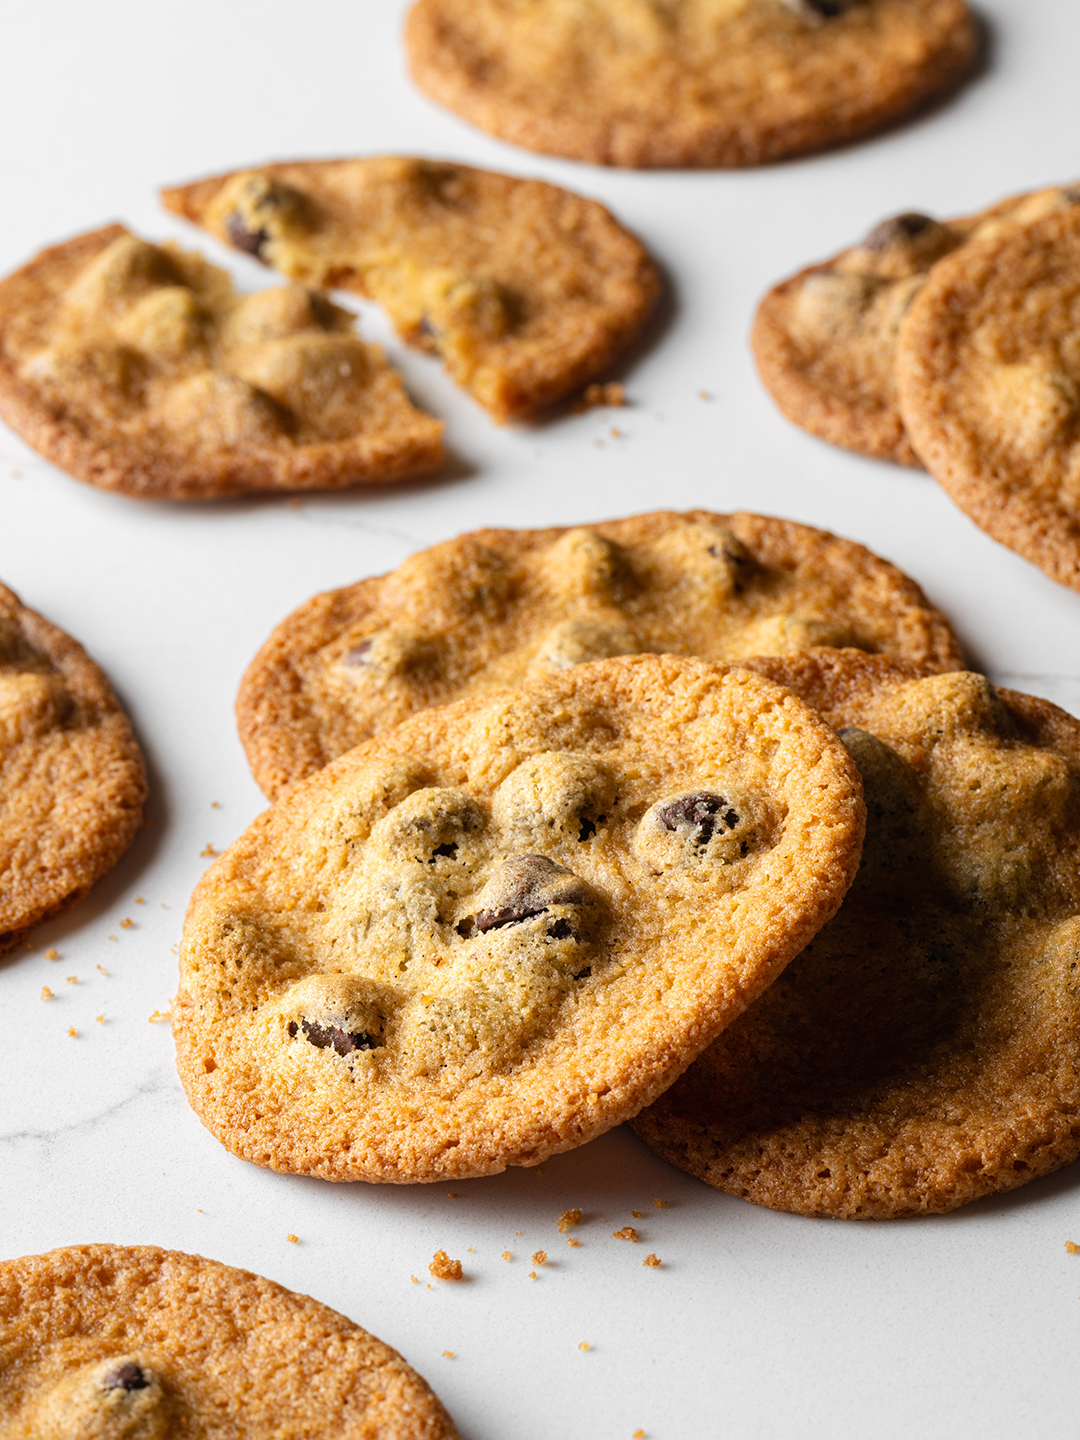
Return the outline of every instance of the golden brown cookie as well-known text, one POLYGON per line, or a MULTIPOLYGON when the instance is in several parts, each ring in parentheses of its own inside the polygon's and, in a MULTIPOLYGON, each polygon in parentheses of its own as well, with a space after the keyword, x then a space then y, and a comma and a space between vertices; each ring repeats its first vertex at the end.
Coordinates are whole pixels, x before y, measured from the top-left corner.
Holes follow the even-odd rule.
POLYGON ((881 657, 824 651, 752 664, 789 687, 838 727, 864 778, 868 830, 860 871, 838 914, 760 1000, 634 1125, 658 1154, 718 1188, 774 1209, 839 1218, 886 1218, 941 1212, 1054 1171, 1080 1155, 1080 723, 1046 701, 992 687, 982 676, 962 672, 924 678, 881 657))
POLYGON ((163 1440, 181 1435, 196 1440, 283 1440, 284 1436, 323 1440, 457 1440, 458 1431, 431 1390, 394 1350, 328 1307, 256 1275, 199 1257, 149 1246, 82 1245, 0 1263, 0 1440, 163 1440))
POLYGON ((585 0, 421 0, 409 12, 405 36, 414 79, 427 93, 474 124, 526 148, 597 163, 634 167, 750 165, 818 149, 870 133, 958 82, 971 63, 976 41, 974 22, 963 0, 585 0))
POLYGON ((317 294, 295 286, 238 296, 225 272, 177 246, 149 244, 114 224, 47 250, 0 283, 0 415, 22 438, 79 480, 141 497, 202 500, 255 491, 337 488, 432 472, 442 464, 441 424, 413 408, 380 348, 357 338, 350 315, 317 294))
POLYGON ((552 185, 445 162, 401 157, 282 163, 224 175, 164 191, 164 204, 174 211, 295 280, 318 286, 346 288, 383 304, 403 339, 440 356, 451 376, 499 421, 525 416, 575 391, 607 369, 641 333, 661 292, 659 273, 643 248, 600 204, 552 185))
POLYGON ((421 712, 294 787, 208 871, 188 906, 174 1023, 180 1077, 202 1122, 233 1152, 264 1167, 338 1180, 431 1181, 493 1173, 580 1145, 634 1114, 658 1094, 777 974, 836 909, 858 864, 863 811, 857 774, 831 730, 793 696, 757 676, 690 659, 640 655, 582 665, 533 684, 421 712))
POLYGON ((1071 203, 1080 192, 1068 187, 1052 187, 1008 198, 977 214, 941 222, 919 213, 903 213, 879 223, 861 243, 778 284, 763 298, 754 322, 752 343, 761 379, 784 415, 809 432, 846 449, 915 466, 920 464, 899 414, 895 369, 899 324, 934 263, 971 240, 999 233, 1006 224, 1023 224, 1071 203))
POLYGON ((22 604, 14 593, 0 585, 0 954, 16 945, 30 927, 78 902, 128 849, 141 822, 146 786, 142 757, 128 722, 104 674, 73 639, 22 604))
POLYGON ((415 710, 548 674, 586 660, 637 652, 691 653, 717 662, 829 643, 891 653, 935 670, 961 668, 965 660, 945 619, 902 572, 853 542, 789 521, 749 515, 655 512, 591 526, 530 531, 488 530, 468 534, 414 555, 395 572, 315 597, 282 622, 255 658, 242 683, 237 706, 241 738, 257 781, 270 797, 415 710))
POLYGON ((907 428, 928 469, 962 509, 986 532, 1040 567, 1057 582, 1080 590, 1080 189, 1069 206, 1023 227, 1011 227, 960 250, 935 268, 901 328, 897 364, 900 404, 907 428))

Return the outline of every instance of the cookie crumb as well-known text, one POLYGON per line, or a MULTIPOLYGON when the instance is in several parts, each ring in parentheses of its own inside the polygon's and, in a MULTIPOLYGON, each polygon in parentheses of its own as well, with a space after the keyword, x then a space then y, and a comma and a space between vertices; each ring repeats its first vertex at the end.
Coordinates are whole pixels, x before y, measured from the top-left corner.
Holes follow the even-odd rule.
POLYGON ((501 1257, 505 1261, 510 1262, 512 1258, 511 1253, 509 1250, 503 1252, 501 1257))
POLYGON ((170 1022, 172 1017, 171 1011, 166 1011, 156 1010, 149 1016, 149 1023, 170 1022))
POLYGON ((581 1342, 578 1348, 582 1351, 589 1351, 591 1348, 589 1342, 581 1342))
POLYGON ((654 1204, 657 1209, 662 1209, 667 1208, 669 1202, 661 1199, 654 1199, 654 1204))
POLYGON ((286 1235, 286 1240, 290 1243, 296 1244, 299 1243, 299 1238, 296 1234, 290 1233, 286 1235))
POLYGON ((612 1234, 612 1238, 617 1238, 635 1243, 637 1243, 639 1239, 637 1232, 632 1226, 626 1226, 612 1234))
POLYGON ((220 802, 215 801, 211 803, 211 808, 217 809, 221 808, 220 802))
POLYGON ((626 404, 625 388, 618 382, 598 383, 593 382, 586 387, 580 399, 573 407, 576 413, 592 408, 605 407, 620 407, 626 404))
POLYGON ((431 1275, 435 1278, 448 1281, 456 1281, 464 1278, 460 1260, 451 1260, 445 1251, 440 1248, 435 1254, 428 1267, 431 1275))
POLYGON ((698 398, 704 401, 709 401, 713 398, 712 393, 704 389, 698 390, 698 398))
POLYGON ((661 1262, 658 1256, 654 1253, 650 1253, 643 1262, 643 1266, 653 1268, 657 1268, 660 1266, 661 1262))
POLYGON ((459 1192, 447 1192, 447 1198, 454 1199, 459 1198, 459 1192))
POLYGON ((632 1440, 646 1440, 646 1432, 639 1427, 635 1432, 633 1432, 632 1440))
POLYGON ((104 1013, 102 1013, 95 1017, 97 1023, 102 1024, 106 1023, 106 1017, 104 1013))
POLYGON ((208 843, 204 849, 200 853, 200 858, 209 858, 216 857, 218 853, 212 844, 208 843))
POLYGON ((56 998, 54 994, 48 986, 44 986, 42 989, 40 999, 43 1001, 52 1000, 56 998))
POLYGON ((118 942, 118 937, 114 934, 110 934, 107 938, 113 942, 118 942))
POLYGON ((567 1237, 567 1245, 576 1248, 580 1247, 580 1242, 572 1236, 567 1237))
POLYGON ((475 1252, 473 1247, 468 1247, 467 1252, 471 1254, 475 1252))
POLYGON ((456 1353, 445 1349, 442 1353, 445 1358, 456 1358, 456 1353))
POLYGON ((74 1038, 78 1038, 78 1032, 74 1026, 68 1028, 68 1033, 69 1037, 74 1038))
POLYGON ((102 966, 99 964, 95 967, 101 974, 107 978, 109 977, 109 972, 102 966))
POLYGON ((66 976, 66 982, 70 985, 78 985, 78 976, 66 976))
POLYGON ((619 439, 623 438, 623 432, 617 428, 612 427, 609 432, 612 439, 619 439))
POLYGON ((130 917, 126 917, 121 921, 120 928, 128 929, 135 928, 135 922, 130 917))
POLYGON ((538 1278, 535 1270, 529 1272, 528 1278, 534 1281, 538 1278))
POLYGON ((414 1275, 412 1275, 411 1278, 412 1283, 418 1285, 422 1282, 414 1275))
POLYGON ((532 1255, 532 1262, 534 1265, 541 1266, 546 1263, 548 1257, 545 1251, 539 1250, 532 1255))
POLYGON ((1080 1246, 1073 1242, 1069 1241, 1065 1243, 1066 1252, 1070 1254, 1075 1254, 1080 1253, 1080 1246))
POLYGON ((54 948, 51 947, 46 949, 44 953, 45 958, 52 961, 58 960, 60 957, 59 952, 54 948))
POLYGON ((543 1175, 543 1166, 536 1166, 533 1171, 534 1175, 538 1178, 543 1175))
POLYGON ((572 1208, 563 1211, 558 1222, 558 1228, 560 1233, 564 1233, 571 1228, 581 1223, 582 1216, 582 1212, 580 1208, 572 1208))
POLYGON ((642 1211, 634 1209, 631 1213, 633 1218, 637 1218, 638 1219, 642 1218, 642 1211))
POLYGON ((136 896, 134 904, 146 904, 144 897, 140 896, 136 896))

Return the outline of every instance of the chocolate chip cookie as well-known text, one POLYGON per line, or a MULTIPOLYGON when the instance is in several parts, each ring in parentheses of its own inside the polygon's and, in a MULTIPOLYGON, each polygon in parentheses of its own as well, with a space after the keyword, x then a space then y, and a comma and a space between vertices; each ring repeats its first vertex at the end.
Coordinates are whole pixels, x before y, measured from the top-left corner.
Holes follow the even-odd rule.
POLYGON ((531 414, 597 378, 640 334, 661 292, 658 271, 642 247, 600 204, 541 181, 520 179, 456 164, 404 157, 374 157, 333 161, 280 163, 212 178, 162 192, 165 206, 303 284, 350 289, 383 304, 404 339, 441 357, 450 375, 499 421, 531 414))
POLYGON ((837 738, 806 705, 759 676, 674 656, 637 655, 577 666, 534 683, 419 713, 292 788, 209 869, 188 906, 174 1023, 180 1078, 200 1119, 232 1152, 265 1167, 337 1180, 432 1181, 493 1173, 577 1146, 626 1119, 656 1096, 764 989, 837 908, 858 863, 863 814, 857 773, 837 738))
POLYGON ((662 4, 647 0, 419 0, 408 15, 406 38, 413 77, 428 94, 475 125, 527 148, 597 163, 634 167, 752 165, 813 150, 870 133, 958 82, 971 63, 976 41, 974 22, 963 0, 683 0, 662 4))
POLYGON ((647 1143, 666 1159, 722 1190, 772 1208, 840 1218, 886 1218, 942 1212, 1056 1170, 1080 1156, 1080 723, 1045 701, 993 687, 983 676, 963 672, 924 678, 881 657, 822 651, 788 659, 753 662, 755 668, 790 687, 837 728, 862 774, 868 819, 862 867, 838 914, 760 1000, 635 1124, 647 1143))
POLYGON ((82 1245, 0 1263, 0 1440, 159 1440, 182 1435, 205 1440, 280 1440, 284 1435, 327 1440, 457 1440, 457 1430, 432 1391, 395 1351, 329 1307, 253 1274, 193 1255, 146 1246, 82 1245))
POLYGON ((579 662, 635 652, 682 653, 725 662, 760 653, 786 653, 825 643, 888 652, 936 670, 961 668, 964 657, 947 623, 906 575, 857 544, 793 522, 747 514, 658 512, 589 526, 532 531, 484 530, 415 554, 395 572, 315 597, 282 622, 255 658, 241 686, 237 708, 241 738, 257 781, 269 796, 418 709, 562 670, 579 662))
POLYGON ((914 466, 920 463, 900 416, 896 378, 896 348, 901 321, 934 264, 970 241, 998 234, 1008 225, 1023 224, 1076 202, 1080 189, 1057 186, 1009 198, 980 213, 940 222, 918 212, 902 213, 881 222, 857 245, 778 284, 763 298, 755 319, 751 340, 761 378, 784 415, 811 433, 844 448, 914 466))
POLYGON ((982 529, 1044 570, 1059 583, 1080 590, 1080 189, 1071 192, 1072 203, 1030 223, 1011 227, 965 247, 936 266, 901 327, 897 363, 900 407, 913 442, 934 478, 982 529))
POLYGON ((21 603, 13 592, 0 585, 0 954, 14 947, 32 926, 78 902, 128 849, 141 823, 146 784, 142 757, 128 722, 104 674, 73 639, 21 603))
POLYGON ((442 464, 441 424, 413 407, 378 346, 364 344, 355 333, 351 315, 301 286, 238 296, 225 272, 172 245, 156 246, 114 224, 47 250, 0 284, 0 416, 33 447, 81 481, 141 497, 203 500, 250 492, 344 487, 432 472, 442 464))

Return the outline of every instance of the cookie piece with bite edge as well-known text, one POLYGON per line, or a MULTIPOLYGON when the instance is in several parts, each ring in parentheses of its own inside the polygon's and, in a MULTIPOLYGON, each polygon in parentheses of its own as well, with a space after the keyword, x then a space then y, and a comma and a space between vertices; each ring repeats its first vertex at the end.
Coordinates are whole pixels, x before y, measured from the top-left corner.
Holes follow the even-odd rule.
POLYGON ((418 713, 291 789, 209 869, 188 906, 174 1023, 180 1077, 199 1118, 231 1151, 264 1167, 336 1180, 431 1181, 495 1173, 581 1144, 631 1116, 663 1090, 718 1032, 761 992, 837 908, 858 863, 863 811, 857 774, 833 733, 795 697, 755 675, 673 656, 637 655, 570 668, 545 680, 418 713))
POLYGON ((635 167, 752 165, 825 147, 874 131, 957 82, 970 65, 976 42, 975 24, 964 0, 679 0, 675 4, 637 0, 418 0, 407 17, 406 40, 413 77, 429 95, 482 128, 524 147, 596 163, 635 167))
POLYGON ((665 1159, 729 1193, 775 1209, 836 1218, 891 1218, 945 1211, 1050 1173, 1080 1156, 1080 723, 1046 701, 994 687, 982 676, 965 672, 926 677, 881 657, 821 650, 796 657, 751 662, 753 668, 787 685, 837 727, 863 777, 868 826, 860 871, 839 912, 762 998, 726 1031, 662 1098, 634 1122, 639 1134, 665 1159))
POLYGON ((13 592, 0 585, 0 954, 14 947, 32 926, 78 902, 128 849, 141 823, 146 786, 143 759, 128 722, 104 674, 71 637, 22 604, 13 592))
POLYGON ((141 497, 204 500, 250 492, 336 488, 430 473, 442 464, 441 424, 414 408, 378 346, 366 344, 355 335, 352 315, 300 286, 239 296, 225 272, 171 244, 157 247, 115 224, 45 251, 0 283, 0 415, 22 438, 75 477, 99 487, 141 497))
POLYGON ((371 157, 341 160, 279 163, 208 179, 162 192, 165 206, 301 283, 353 290, 382 304, 405 340, 439 355, 451 376, 499 421, 531 414, 580 388, 606 370, 640 334, 660 295, 660 275, 643 248, 600 204, 552 185, 444 162, 402 157, 371 157))
POLYGON ((752 515, 660 512, 587 526, 530 531, 484 530, 413 555, 394 573, 312 598, 278 627, 248 669, 237 702, 240 735, 255 777, 269 796, 417 709, 548 674, 584 661, 637 652, 694 654, 720 662, 760 653, 786 653, 828 643, 891 653, 933 669, 961 668, 964 657, 946 622, 904 574, 859 545, 793 522, 752 515))
POLYGON ((994 538, 1041 568, 1057 582, 1080 591, 1080 192, 1074 190, 1072 203, 1024 226, 1008 228, 963 248, 936 267, 901 327, 897 365, 900 406, 905 423, 928 469, 963 511, 994 538))
POLYGON ((204 1440, 277 1440, 287 1434, 319 1440, 457 1440, 458 1431, 429 1387, 394 1350, 328 1307, 256 1275, 199 1257, 149 1246, 131 1247, 102 1244, 71 1247, 0 1263, 0 1440, 162 1440, 182 1434, 204 1440))
POLYGON ((784 416, 811 433, 844 448, 914 466, 920 463, 900 416, 896 378, 896 348, 901 321, 934 264, 971 240, 989 236, 1073 204, 1080 196, 1076 187, 1057 186, 1008 198, 980 213, 941 222, 915 212, 896 215, 875 226, 861 243, 778 284, 762 300, 755 319, 751 342, 761 378, 784 416))

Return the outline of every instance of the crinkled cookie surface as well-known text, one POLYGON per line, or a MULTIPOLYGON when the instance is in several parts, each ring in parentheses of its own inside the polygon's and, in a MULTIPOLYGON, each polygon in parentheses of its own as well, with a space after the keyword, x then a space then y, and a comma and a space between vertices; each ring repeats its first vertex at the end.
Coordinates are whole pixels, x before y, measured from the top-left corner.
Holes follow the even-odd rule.
POLYGON ((1072 191, 1074 203, 1027 225, 1010 228, 962 249, 935 268, 901 328, 897 365, 903 419, 928 470, 975 523, 1063 584, 1080 590, 1080 202, 1080 191, 1072 191))
POLYGON ((299 286, 239 296, 224 271, 171 244, 157 247, 114 225, 50 248, 0 283, 0 416, 29 443, 79 480, 144 498, 209 499, 248 492, 337 488, 431 472, 442 464, 441 424, 413 407, 378 346, 363 343, 355 334, 351 315, 299 286))
POLYGON ((403 157, 282 163, 219 176, 162 192, 165 206, 297 281, 318 286, 348 288, 383 304, 403 338, 440 356, 452 378, 500 420, 527 415, 564 397, 599 375, 637 338, 653 310, 661 289, 659 273, 641 245, 598 203, 541 181, 520 179, 462 165, 403 157))
POLYGON ((994 688, 981 676, 965 672, 922 678, 881 658, 825 652, 756 664, 817 708, 842 735, 863 776, 868 827, 861 869, 839 912, 762 998, 634 1125, 663 1158, 730 1193, 776 1209, 838 1218, 885 1218, 943 1212, 1056 1170, 1080 1156, 1080 723, 1044 700, 994 688))
POLYGON ((844 448, 910 465, 921 464, 901 419, 896 380, 896 355, 900 323, 933 265, 971 240, 988 238, 1010 225, 1021 225, 1076 202, 1080 191, 1074 187, 1051 187, 1009 198, 978 214, 940 222, 915 211, 897 215, 876 225, 859 244, 778 284, 763 298, 755 319, 752 341, 760 376, 784 415, 809 432, 844 448))
POLYGON ((581 666, 542 682, 422 713, 337 760, 268 810, 205 875, 188 908, 174 1026, 181 1079, 199 1118, 231 1151, 262 1166, 340 1180, 427 1181, 492 1173, 579 1145, 632 1115, 656 1095, 764 988, 835 910, 857 866, 863 820, 857 773, 833 733, 796 698, 756 676, 672 656, 633 656, 581 666))
POLYGON ((104 674, 75 641, 22 604, 14 593, 0 585, 0 954, 14 947, 31 926, 79 901, 129 847, 141 822, 146 789, 143 761, 131 729, 104 674))
POLYGON ((485 530, 457 538, 412 556, 395 572, 313 598, 282 623, 262 648, 243 681, 237 705, 241 737, 255 777, 269 796, 420 708, 558 672, 579 662, 638 652, 670 652, 727 662, 760 653, 787 653, 826 643, 887 652, 933 669, 962 668, 963 654, 945 619, 906 575, 857 544, 809 527, 765 516, 659 512, 588 526, 531 531, 485 530))
POLYGON ((956 82, 971 63, 977 35, 964 0, 543 0, 419 0, 408 16, 406 37, 413 77, 432 97, 481 127, 524 147, 593 162, 635 167, 749 165, 812 150, 870 132, 956 82))
POLYGON ((145 1246, 84 1245, 0 1263, 0 1440, 235 1440, 278 1440, 285 1435, 319 1440, 456 1440, 457 1430, 431 1390, 394 1350, 328 1307, 253 1274, 192 1255, 145 1246))

